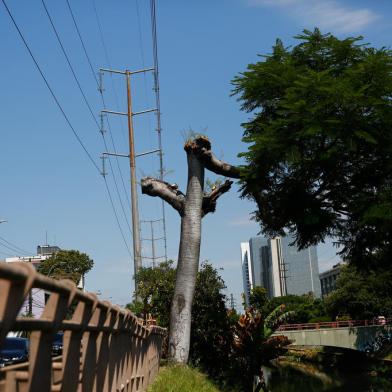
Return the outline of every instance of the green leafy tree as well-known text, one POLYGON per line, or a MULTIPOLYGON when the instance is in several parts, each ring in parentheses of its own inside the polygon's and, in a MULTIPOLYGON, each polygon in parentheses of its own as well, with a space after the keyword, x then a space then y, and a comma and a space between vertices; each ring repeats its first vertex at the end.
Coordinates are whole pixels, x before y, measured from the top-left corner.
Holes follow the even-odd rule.
POLYGON ((141 301, 134 300, 131 304, 127 305, 128 308, 137 314, 145 315, 149 314, 157 320, 157 324, 168 329, 169 325, 170 305, 174 291, 175 277, 175 271, 172 260, 160 263, 157 267, 141 268, 137 276, 137 293, 141 301))
POLYGON ((38 268, 38 272, 56 279, 70 279, 78 284, 82 276, 84 276, 87 272, 91 270, 94 264, 93 260, 85 253, 80 252, 76 250, 60 250, 47 259, 40 263, 38 268))
POLYGON ((249 300, 249 305, 254 308, 262 312, 267 304, 269 303, 268 294, 267 296, 267 291, 264 287, 258 286, 256 286, 251 290, 249 300))
POLYGON ((359 270, 355 265, 349 265, 343 267, 336 283, 336 290, 329 294, 325 300, 327 308, 333 318, 344 316, 348 316, 353 319, 371 319, 377 316, 382 315, 386 317, 392 317, 392 269, 378 269, 367 271, 359 270))
POLYGON ((242 171, 242 195, 253 199, 257 204, 256 219, 261 222, 264 233, 270 236, 281 234, 287 229, 294 235, 296 244, 301 248, 320 242, 327 236, 334 236, 343 247, 343 254, 348 258, 359 263, 378 263, 391 260, 392 211, 392 52, 385 48, 377 49, 364 44, 361 37, 340 39, 315 29, 296 36, 298 44, 287 49, 280 40, 276 41, 271 53, 255 64, 250 64, 247 69, 233 80, 234 90, 242 104, 242 110, 253 114, 250 120, 244 124, 244 141, 249 144, 248 151, 242 154, 247 164, 242 171))
POLYGON ((332 321, 328 314, 323 300, 316 298, 311 294, 306 294, 304 295, 288 295, 280 297, 275 297, 270 300, 264 309, 265 314, 268 314, 278 307, 283 306, 286 311, 291 313, 288 322, 295 323, 304 323, 322 321, 332 321))
POLYGON ((203 262, 197 277, 192 316, 190 362, 194 365, 200 367, 212 377, 217 380, 223 383, 225 370, 230 366, 229 357, 232 341, 232 333, 231 328, 234 318, 232 312, 226 308, 226 296, 222 293, 226 286, 217 269, 207 262, 203 262))

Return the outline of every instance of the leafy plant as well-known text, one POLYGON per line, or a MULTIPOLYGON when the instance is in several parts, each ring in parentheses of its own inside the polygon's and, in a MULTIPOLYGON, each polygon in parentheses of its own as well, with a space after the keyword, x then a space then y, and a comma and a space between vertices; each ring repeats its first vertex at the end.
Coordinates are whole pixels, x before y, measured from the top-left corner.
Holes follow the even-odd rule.
POLYGON ((249 146, 247 151, 241 154, 247 162, 242 171, 242 195, 257 202, 256 219, 261 223, 263 232, 269 236, 279 235, 288 230, 294 235, 296 244, 301 248, 320 242, 327 236, 333 236, 343 249, 342 254, 359 265, 389 264, 392 254, 392 126, 392 52, 387 48, 376 49, 362 42, 362 37, 340 39, 330 34, 323 34, 317 29, 296 36, 298 44, 287 49, 281 40, 276 41, 271 54, 263 56, 260 62, 248 65, 248 69, 233 79, 234 93, 238 96, 243 110, 253 115, 244 125, 244 140, 249 146))

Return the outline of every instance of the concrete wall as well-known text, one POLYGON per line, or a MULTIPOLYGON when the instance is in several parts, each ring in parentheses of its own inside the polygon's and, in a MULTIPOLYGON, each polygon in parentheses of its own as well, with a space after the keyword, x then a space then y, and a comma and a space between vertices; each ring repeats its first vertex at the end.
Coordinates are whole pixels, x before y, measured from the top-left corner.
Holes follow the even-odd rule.
POLYGON ((339 328, 328 329, 306 330, 284 331, 274 333, 274 335, 283 335, 292 340, 294 345, 328 346, 340 347, 364 351, 374 344, 377 337, 380 336, 392 336, 392 325, 387 326, 371 326, 339 328))

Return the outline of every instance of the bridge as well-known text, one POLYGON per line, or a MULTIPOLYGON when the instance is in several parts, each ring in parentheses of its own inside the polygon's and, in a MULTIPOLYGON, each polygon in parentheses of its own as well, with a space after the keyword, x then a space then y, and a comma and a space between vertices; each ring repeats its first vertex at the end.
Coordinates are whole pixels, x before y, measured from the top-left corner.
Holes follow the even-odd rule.
POLYGON ((285 324, 280 326, 274 335, 283 335, 292 341, 294 345, 308 346, 325 346, 346 348, 366 352, 379 353, 391 345, 392 341, 392 319, 386 319, 382 326, 377 320, 354 320, 330 322, 299 324, 285 324))
POLYGON ((30 344, 28 361, 0 368, 0 392, 53 392, 57 391, 72 392, 112 392, 137 392, 146 391, 158 371, 162 345, 166 330, 157 326, 146 324, 131 312, 105 301, 100 301, 95 294, 83 292, 77 289, 74 283, 66 280, 57 281, 37 273, 31 263, 0 263, 0 348, 11 331, 22 331, 29 339, 30 344), (50 295, 40 318, 21 317, 20 312, 24 302, 33 289, 41 289, 50 295), (64 332, 62 356, 52 357, 52 348, 55 336, 59 331, 64 332))

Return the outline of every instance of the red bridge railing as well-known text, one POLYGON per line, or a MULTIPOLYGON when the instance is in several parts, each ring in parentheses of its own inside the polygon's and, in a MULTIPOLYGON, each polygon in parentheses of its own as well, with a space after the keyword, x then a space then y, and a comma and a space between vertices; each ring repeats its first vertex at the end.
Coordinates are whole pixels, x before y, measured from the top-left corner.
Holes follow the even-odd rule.
POLYGON ((277 330, 278 331, 306 330, 322 329, 343 328, 352 327, 373 326, 392 325, 392 319, 385 319, 383 320, 375 319, 373 320, 349 320, 329 322, 312 323, 294 324, 284 324, 280 326, 277 330))

